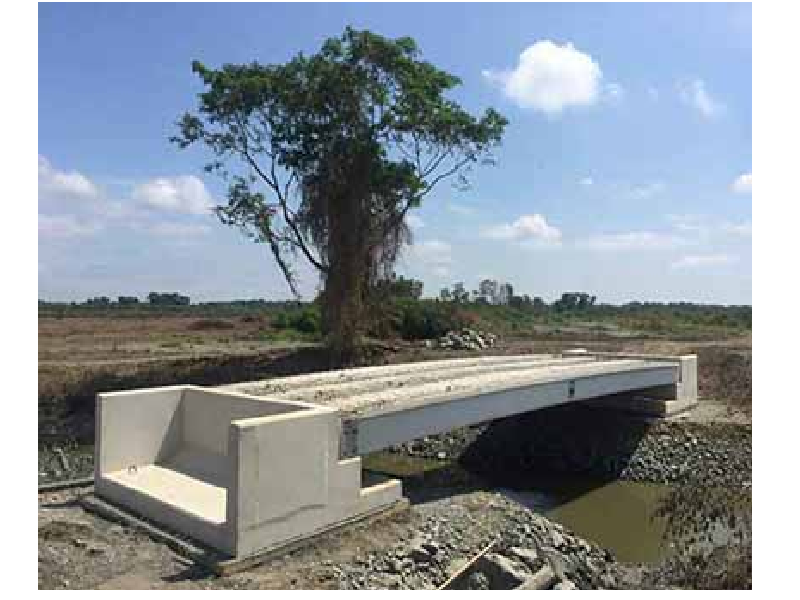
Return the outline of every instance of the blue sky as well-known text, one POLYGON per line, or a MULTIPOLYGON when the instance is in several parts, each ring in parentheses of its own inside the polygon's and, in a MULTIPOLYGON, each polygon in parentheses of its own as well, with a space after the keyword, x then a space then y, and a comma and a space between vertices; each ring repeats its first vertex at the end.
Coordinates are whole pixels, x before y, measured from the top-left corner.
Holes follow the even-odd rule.
MULTIPOLYGON (((415 240, 398 265, 398 272, 424 280, 426 295, 436 295, 441 286, 462 280, 470 289, 486 277, 513 282, 516 291, 552 299, 564 291, 589 291, 602 301, 671 300, 750 304, 752 292, 751 191, 752 69, 750 4, 647 5, 387 4, 95 5, 39 4, 39 298, 68 300, 97 295, 146 295, 150 290, 184 292, 199 300, 254 297, 287 298, 290 292, 267 250, 218 223, 207 208, 223 199, 224 185, 201 170, 205 157, 200 150, 181 151, 167 142, 178 116, 193 107, 199 86, 189 66, 194 58, 214 67, 227 62, 284 62, 299 51, 310 53, 349 24, 391 37, 410 35, 418 42, 424 58, 463 78, 453 96, 475 113, 492 105, 510 120, 496 166, 478 168, 466 193, 441 185, 411 219, 415 240)), ((301 268, 301 288, 308 297, 318 284, 313 272, 301 268)))

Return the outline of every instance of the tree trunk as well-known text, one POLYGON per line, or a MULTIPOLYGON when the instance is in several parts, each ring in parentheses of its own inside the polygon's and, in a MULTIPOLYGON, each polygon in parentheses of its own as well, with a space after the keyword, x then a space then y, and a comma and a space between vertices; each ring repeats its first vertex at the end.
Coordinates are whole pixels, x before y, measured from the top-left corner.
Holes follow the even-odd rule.
POLYGON ((365 246, 363 238, 364 234, 360 221, 360 200, 349 197, 332 204, 328 218, 329 228, 328 254, 329 262, 329 271, 326 278, 323 307, 323 318, 328 337, 328 342, 334 366, 347 366, 357 363, 363 312, 363 270, 365 246))

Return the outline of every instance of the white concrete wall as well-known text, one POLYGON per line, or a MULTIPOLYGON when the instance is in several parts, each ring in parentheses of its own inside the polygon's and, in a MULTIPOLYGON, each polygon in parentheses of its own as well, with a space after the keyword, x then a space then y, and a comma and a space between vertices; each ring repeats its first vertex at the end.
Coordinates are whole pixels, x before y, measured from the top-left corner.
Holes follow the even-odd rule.
POLYGON ((675 399, 690 403, 698 400, 698 379, 697 372, 698 364, 696 355, 684 355, 679 357, 679 364, 680 372, 679 381, 676 387, 676 392, 675 399))
POLYGON ((400 499, 402 494, 400 482, 389 482, 361 490, 361 459, 338 460, 340 423, 338 411, 303 403, 248 397, 241 394, 184 386, 99 395, 97 400, 96 493, 141 515, 187 535, 232 556, 244 556, 306 536, 400 499), (222 508, 225 520, 215 516, 222 508))
POLYGON ((183 434, 182 443, 215 453, 227 455, 228 447, 229 427, 232 422, 237 420, 307 410, 306 406, 268 399, 261 400, 244 395, 192 387, 187 387, 184 392, 182 403, 183 434))
POLYGON ((184 386, 174 386, 142 390, 97 394, 96 402, 95 475, 127 468, 133 465, 151 464, 167 457, 176 451, 182 440, 181 402, 184 386))
POLYGON ((236 458, 237 471, 228 504, 228 522, 235 523, 236 555, 243 556, 320 531, 339 522, 399 500, 402 496, 401 483, 393 481, 361 490, 361 459, 355 458, 339 461, 338 456, 340 425, 338 410, 319 408, 305 412, 240 420, 231 424, 229 453, 236 458))

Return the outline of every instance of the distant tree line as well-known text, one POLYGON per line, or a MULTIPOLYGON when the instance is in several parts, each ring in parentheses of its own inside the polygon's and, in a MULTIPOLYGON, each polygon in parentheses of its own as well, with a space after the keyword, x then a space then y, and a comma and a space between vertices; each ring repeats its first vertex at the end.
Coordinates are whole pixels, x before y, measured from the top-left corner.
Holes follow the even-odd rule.
POLYGON ((148 295, 148 301, 151 305, 164 306, 187 306, 190 304, 190 300, 189 296, 185 296, 178 293, 166 293, 150 292, 148 295))
MULTIPOLYGON (((521 319, 527 315, 534 318, 557 318, 574 316, 584 318, 630 318, 639 321, 646 320, 652 328, 657 328, 675 318, 688 325, 732 326, 752 328, 752 307, 748 305, 735 306, 702 304, 687 302, 630 302, 618 305, 598 303, 596 296, 585 292, 565 292, 550 304, 538 296, 511 295, 507 305, 490 307, 484 297, 468 293, 462 284, 457 284, 435 300, 422 298, 423 284, 418 280, 394 276, 378 283, 374 297, 377 303, 372 312, 379 317, 368 322, 370 331, 380 331, 388 322, 388 313, 395 309, 401 310, 396 319, 405 325, 393 328, 411 331, 439 330, 430 323, 444 323, 452 329, 451 317, 443 318, 455 311, 473 311, 477 314, 484 310, 514 310, 521 319)), ((241 299, 226 301, 210 301, 191 304, 189 296, 174 292, 166 293, 150 292, 144 301, 134 296, 118 296, 116 302, 105 296, 92 297, 83 302, 50 302, 39 299, 39 307, 63 315, 73 311, 103 309, 112 310, 123 307, 145 310, 186 308, 205 314, 248 312, 261 310, 270 311, 294 311, 319 310, 319 298, 312 303, 293 300, 241 299)), ((299 313, 297 317, 287 314, 285 326, 304 331, 318 328, 319 315, 299 313)))
MULTIPOLYGON (((55 302, 39 299, 39 307, 57 306, 55 307, 68 305, 73 306, 107 307, 116 306, 136 306, 144 304, 135 296, 118 296, 116 301, 106 296, 99 296, 90 298, 83 302, 55 302)), ((167 293, 151 292, 147 296, 147 303, 156 306, 186 306, 190 305, 190 297, 174 292, 167 293)))

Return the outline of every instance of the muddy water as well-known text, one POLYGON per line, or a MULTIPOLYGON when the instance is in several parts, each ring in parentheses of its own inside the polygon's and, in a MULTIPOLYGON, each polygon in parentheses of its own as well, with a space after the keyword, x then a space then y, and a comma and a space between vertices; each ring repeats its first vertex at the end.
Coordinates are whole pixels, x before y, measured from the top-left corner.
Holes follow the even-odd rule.
POLYGON ((589 541, 609 550, 619 561, 637 563, 654 563, 664 558, 671 550, 663 540, 666 527, 666 519, 653 515, 658 506, 669 494, 670 486, 618 480, 604 483, 580 482, 550 482, 537 485, 535 490, 527 491, 502 490, 507 496, 561 524, 589 541))
MULTIPOLYGON (((660 502, 671 492, 671 486, 618 480, 609 482, 563 481, 530 483, 525 491, 500 489, 505 495, 561 524, 582 537, 612 552, 619 561, 638 563, 656 563, 669 553, 669 547, 663 540, 666 524, 665 519, 653 515, 660 502)), ((403 478, 423 476, 427 478, 438 471, 450 470, 454 467, 452 463, 379 451, 364 458, 364 465, 368 471, 403 478)))
MULTIPOLYGON (((619 480, 604 481, 578 480, 542 481, 526 482, 525 489, 498 489, 506 496, 562 525, 581 537, 610 551, 619 562, 657 564, 676 550, 672 543, 666 540, 667 518, 657 515, 657 511, 676 489, 669 485, 619 480)), ((426 489, 450 485, 457 481, 475 484, 475 479, 455 463, 381 452, 364 457, 365 474, 380 474, 403 479, 405 495, 424 498, 426 489)), ((741 531, 739 526, 727 525, 726 511, 701 524, 710 536, 707 540, 697 539, 697 531, 691 531, 683 534, 680 545, 683 553, 690 548, 706 550, 731 543, 741 531)), ((734 509, 738 515, 750 510, 749 502, 734 509)), ((709 488, 703 492, 713 495, 722 489, 709 488)), ((717 501, 721 504, 727 502, 723 495, 717 501)))

